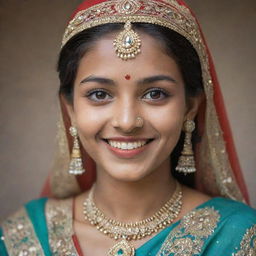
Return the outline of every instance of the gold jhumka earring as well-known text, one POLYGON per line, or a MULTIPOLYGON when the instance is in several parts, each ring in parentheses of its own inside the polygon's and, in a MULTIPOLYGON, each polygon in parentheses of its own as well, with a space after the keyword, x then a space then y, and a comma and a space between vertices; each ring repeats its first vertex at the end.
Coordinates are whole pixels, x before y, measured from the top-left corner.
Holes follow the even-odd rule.
POLYGON ((78 133, 76 128, 72 126, 69 128, 70 133, 74 139, 72 151, 70 160, 69 169, 69 174, 76 175, 80 175, 84 173, 85 171, 85 169, 83 167, 80 148, 78 138, 78 133))
POLYGON ((192 132, 194 131, 195 127, 195 122, 192 120, 187 120, 184 122, 183 129, 185 133, 184 146, 180 157, 178 161, 178 164, 176 168, 176 171, 183 173, 186 175, 187 174, 196 172, 194 156, 191 139, 192 137, 192 132))

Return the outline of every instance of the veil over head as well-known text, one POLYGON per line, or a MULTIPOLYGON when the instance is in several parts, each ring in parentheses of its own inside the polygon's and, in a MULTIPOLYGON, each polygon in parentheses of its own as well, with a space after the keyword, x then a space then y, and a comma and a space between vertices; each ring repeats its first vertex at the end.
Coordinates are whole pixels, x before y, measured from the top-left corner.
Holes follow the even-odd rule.
MULTIPOLYGON (((205 96, 205 102, 201 105, 197 118, 197 123, 201 140, 197 145, 195 156, 197 171, 195 175, 195 188, 212 196, 222 196, 241 201, 249 202, 247 190, 243 179, 234 145, 230 128, 225 109, 223 99, 211 56, 199 24, 195 16, 188 6, 181 0, 93 0, 86 0, 79 6, 72 16, 66 29, 62 42, 62 46, 75 35, 83 30, 103 24, 114 23, 124 23, 128 21, 132 23, 143 23, 156 24, 170 29, 175 31, 187 39, 195 49, 200 59, 205 96)), ((91 187, 96 178, 96 166, 94 162, 82 148, 82 155, 83 161, 86 171, 83 175, 75 177, 68 173, 68 168, 72 143, 72 139, 68 132, 70 125, 70 121, 63 102, 63 96, 60 94, 60 107, 61 113, 58 125, 58 133, 57 138, 58 146, 53 167, 41 195, 51 196, 59 198, 63 198, 74 195, 91 187)))

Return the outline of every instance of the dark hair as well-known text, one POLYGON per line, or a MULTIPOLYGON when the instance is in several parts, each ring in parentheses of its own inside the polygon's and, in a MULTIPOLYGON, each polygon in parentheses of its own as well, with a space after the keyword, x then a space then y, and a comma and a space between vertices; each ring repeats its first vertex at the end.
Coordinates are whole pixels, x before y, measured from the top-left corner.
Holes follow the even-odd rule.
MULTIPOLYGON (((186 98, 193 97, 203 92, 202 75, 200 61, 195 49, 188 40, 176 32, 167 28, 157 25, 142 23, 133 23, 133 29, 143 32, 151 36, 160 42, 167 54, 175 60, 182 74, 185 85, 186 98)), ((59 93, 64 95, 68 102, 72 104, 73 100, 73 87, 77 71, 80 61, 85 54, 92 49, 94 43, 106 34, 119 31, 123 29, 123 24, 118 23, 116 24, 108 24, 102 25, 85 30, 72 37, 63 47, 60 53, 57 68, 59 74, 60 84, 59 93)), ((182 133, 181 137, 172 154, 171 160, 172 164, 172 170, 174 170, 174 166, 176 166, 182 147, 184 134, 182 133)), ((191 180, 191 175, 179 177, 179 173, 173 172, 173 175, 187 185, 193 185, 193 177, 191 180)), ((193 133, 195 139, 196 132, 193 133)))

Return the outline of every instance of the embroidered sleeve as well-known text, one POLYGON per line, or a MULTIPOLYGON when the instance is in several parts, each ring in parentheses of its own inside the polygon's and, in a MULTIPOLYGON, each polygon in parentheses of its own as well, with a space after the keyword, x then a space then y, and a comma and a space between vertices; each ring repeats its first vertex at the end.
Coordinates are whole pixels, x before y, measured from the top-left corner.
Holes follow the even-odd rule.
POLYGON ((255 256, 256 254, 256 225, 255 225, 248 229, 247 230, 240 244, 240 250, 236 253, 232 255, 234 256, 255 256))
POLYGON ((191 212, 187 216, 183 217, 179 225, 173 229, 166 239, 157 255, 158 256, 167 256, 171 255, 180 256, 191 256, 200 254, 202 248, 206 239, 212 234, 217 225, 219 221, 220 216, 218 212, 212 208, 205 208, 203 209, 197 209, 191 212))
POLYGON ((43 250, 34 230, 33 225, 27 215, 25 208, 21 208, 20 210, 3 222, 2 229, 3 227, 3 236, 1 238, 4 242, 9 255, 27 256, 28 255, 39 256, 43 256, 44 254, 43 250))
POLYGON ((46 207, 46 215, 47 223, 49 234, 49 242, 53 256, 73 256, 78 255, 72 237, 73 233, 72 202, 71 198, 66 200, 48 200, 46 207))

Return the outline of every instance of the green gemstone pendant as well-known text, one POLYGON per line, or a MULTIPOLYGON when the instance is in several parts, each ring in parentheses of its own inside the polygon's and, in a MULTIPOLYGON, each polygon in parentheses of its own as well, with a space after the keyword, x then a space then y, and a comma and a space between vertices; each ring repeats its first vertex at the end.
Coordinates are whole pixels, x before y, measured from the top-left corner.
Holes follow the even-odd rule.
POLYGON ((117 255, 123 255, 124 251, 121 249, 119 249, 117 253, 117 255))
POLYGON ((110 256, 134 256, 135 254, 135 248, 131 245, 125 240, 122 240, 113 246, 109 251, 107 255, 110 256))

